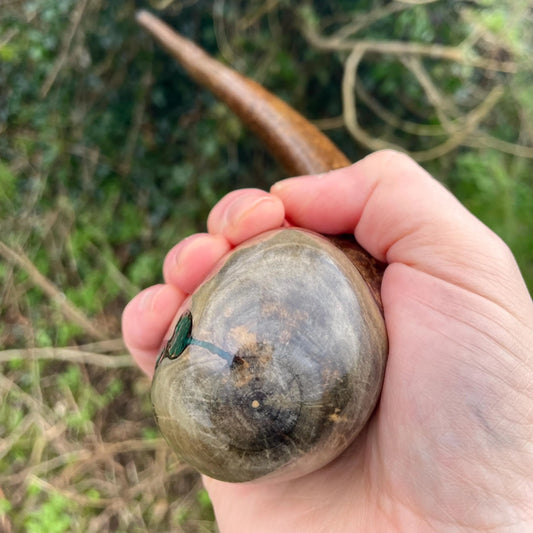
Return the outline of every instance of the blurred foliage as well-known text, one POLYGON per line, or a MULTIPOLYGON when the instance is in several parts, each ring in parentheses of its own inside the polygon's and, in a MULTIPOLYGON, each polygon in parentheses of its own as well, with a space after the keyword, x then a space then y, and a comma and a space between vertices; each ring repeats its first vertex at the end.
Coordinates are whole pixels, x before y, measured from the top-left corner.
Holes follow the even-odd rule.
MULTIPOLYGON (((353 161, 368 153, 369 147, 355 141, 342 120, 347 108, 341 92, 351 42, 387 42, 458 47, 465 52, 457 62, 420 54, 414 59, 395 52, 369 51, 358 64, 354 101, 358 120, 369 136, 417 154, 456 138, 469 125, 467 118, 500 91, 471 132, 423 165, 512 247, 531 291, 533 287, 533 192, 531 162, 533 156, 532 7, 526 0, 504 3, 493 0, 463 0, 407 3, 372 0, 303 1, 163 0, 108 2, 101 0, 0 0, 0 245, 0 347, 60 346, 96 340, 82 319, 74 320, 65 303, 81 311, 105 339, 119 335, 120 312, 127 301, 141 288, 160 281, 162 261, 167 250, 188 234, 204 230, 207 212, 224 193, 239 187, 267 188, 285 173, 215 97, 195 85, 135 22, 135 9, 148 8, 226 63, 266 86, 319 125, 353 161), (513 65, 513 69, 484 68, 475 59, 513 65)), ((138 372, 125 367, 104 379, 101 372, 81 365, 25 360, 19 356, 4 365, 0 437, 21 433, 0 455, 0 474, 11 491, 0 510, 10 516, 15 528, 31 531, 156 530, 211 531, 213 518, 207 494, 178 475, 163 483, 167 492, 132 496, 130 514, 115 511, 104 495, 111 470, 125 486, 135 483, 130 457, 121 456, 89 487, 62 462, 39 478, 39 464, 95 443, 91 434, 108 441, 118 437, 152 442, 154 434, 145 390, 137 391, 138 372), (43 425, 26 422, 38 404, 52 425, 65 422, 62 445, 42 439, 43 425), (33 483, 19 478, 26 468, 33 476, 33 483), (73 521, 65 519, 66 508, 78 515, 73 521), (66 478, 75 485, 69 493, 62 484, 66 478), (120 398, 135 398, 134 406, 120 398)), ((135 461, 138 468, 169 464, 158 453, 135 461)))
MULTIPOLYGON (((122 303, 139 288, 160 280, 161 255, 181 238, 204 227, 209 208, 226 192, 237 187, 267 187, 284 173, 223 105, 197 86, 135 25, 134 12, 138 7, 167 7, 160 13, 169 23, 226 62, 265 85, 312 119, 321 120, 342 115, 340 88, 347 51, 321 49, 308 44, 305 28, 313 28, 327 37, 338 36, 351 23, 391 4, 372 1, 303 2, 273 1, 104 2, 100 0, 36 0, 6 5, 1 16, 0 81, 3 88, 0 103, 0 201, 5 213, 0 228, 10 243, 28 250, 37 268, 65 291, 68 298, 92 315, 104 315, 110 302, 122 303)), ((508 143, 531 141, 533 106, 531 71, 523 67, 531 49, 531 23, 522 14, 532 9, 522 0, 510 6, 486 0, 479 2, 437 2, 412 6, 362 26, 355 34, 360 39, 456 45, 476 35, 476 49, 488 50, 495 59, 513 59, 520 67, 519 74, 490 71, 448 61, 426 59, 424 65, 446 100, 459 116, 483 100, 496 82, 505 82, 506 93, 482 123, 483 130, 508 143)), ((531 287, 533 244, 527 234, 531 187, 529 161, 490 147, 471 149, 462 146, 425 165, 513 247, 531 287), (488 160, 495 172, 486 173, 488 160)), ((357 71, 360 84, 390 113, 406 122, 438 124, 441 118, 423 88, 394 54, 373 55, 364 60, 357 71)), ((433 136, 405 133, 379 118, 361 101, 357 113, 371 135, 415 152, 435 145, 433 136)), ((342 126, 327 132, 354 161, 369 150, 354 143, 342 126)), ((40 316, 47 302, 30 290, 24 315, 40 316)), ((75 331, 47 331, 53 343, 65 343, 75 331)))

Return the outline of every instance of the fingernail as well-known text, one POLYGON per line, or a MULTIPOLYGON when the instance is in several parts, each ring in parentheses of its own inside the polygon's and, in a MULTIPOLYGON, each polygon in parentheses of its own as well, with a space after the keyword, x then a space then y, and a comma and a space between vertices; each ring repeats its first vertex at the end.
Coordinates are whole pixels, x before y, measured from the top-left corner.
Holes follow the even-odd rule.
POLYGON ((276 183, 271 187, 270 192, 274 194, 280 193, 280 192, 289 188, 295 184, 302 182, 307 182, 315 180, 321 179, 329 173, 323 173, 314 175, 302 176, 287 178, 276 183))
POLYGON ((286 181, 288 180, 282 180, 284 181, 280 181, 271 186, 270 191, 273 195, 274 194, 281 192, 285 187, 286 189, 287 184, 286 181))
POLYGON ((175 265, 178 266, 182 264, 183 253, 183 249, 186 248, 188 252, 194 247, 196 242, 202 240, 204 236, 203 234, 194 234, 184 239, 180 242, 176 248, 173 260, 175 265))
POLYGON ((157 285, 146 289, 143 291, 139 301, 138 307, 139 311, 144 312, 152 311, 154 307, 154 304, 158 295, 164 287, 164 285, 157 285))
POLYGON ((268 196, 262 196, 252 201, 245 196, 243 196, 238 198, 227 208, 224 219, 224 224, 227 226, 237 225, 244 215, 253 210, 260 204, 273 203, 280 200, 276 200, 268 196))
POLYGON ((180 279, 185 271, 185 266, 187 263, 187 259, 190 255, 195 253, 194 251, 198 246, 202 246, 202 242, 204 239, 203 235, 197 234, 187 238, 182 242, 178 253, 175 254, 173 262, 174 266, 172 275, 174 280, 180 279))

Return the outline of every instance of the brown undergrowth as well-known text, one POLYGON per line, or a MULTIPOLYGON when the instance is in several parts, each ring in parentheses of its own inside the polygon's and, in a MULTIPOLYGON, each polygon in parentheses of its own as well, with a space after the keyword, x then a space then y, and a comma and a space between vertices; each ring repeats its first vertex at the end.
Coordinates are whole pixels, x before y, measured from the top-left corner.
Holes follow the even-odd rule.
POLYGON ((116 340, 113 347, 111 342, 95 343, 88 347, 62 349, 57 355, 71 361, 48 360, 49 350, 13 350, 1 352, 0 400, 3 435, 0 444, 0 457, 3 516, 3 531, 78 531, 82 532, 125 531, 213 531, 212 511, 195 472, 179 463, 155 429, 149 401, 149 380, 124 359, 122 343, 116 340))

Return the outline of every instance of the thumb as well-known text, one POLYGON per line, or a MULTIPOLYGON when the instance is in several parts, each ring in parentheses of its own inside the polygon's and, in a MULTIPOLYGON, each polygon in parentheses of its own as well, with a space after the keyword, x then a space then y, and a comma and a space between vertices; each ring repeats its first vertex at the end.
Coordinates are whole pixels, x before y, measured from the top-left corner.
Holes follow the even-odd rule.
POLYGON ((272 187, 271 192, 283 201, 288 222, 324 233, 353 233, 360 244, 377 259, 389 263, 401 263, 478 294, 496 303, 516 316, 531 310, 531 299, 511 252, 502 240, 461 205, 457 199, 421 167, 406 155, 393 151, 387 150, 374 153, 351 166, 320 175, 292 178, 279 182, 272 187))

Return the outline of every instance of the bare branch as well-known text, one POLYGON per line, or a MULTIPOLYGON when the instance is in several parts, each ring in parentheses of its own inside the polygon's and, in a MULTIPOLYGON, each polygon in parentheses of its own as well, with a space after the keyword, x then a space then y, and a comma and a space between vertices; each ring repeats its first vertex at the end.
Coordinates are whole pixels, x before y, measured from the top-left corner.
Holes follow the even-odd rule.
POLYGON ((11 433, 3 437, 0 443, 0 459, 2 459, 11 449, 22 436, 27 431, 35 424, 35 417, 33 413, 28 413, 22 420, 14 429, 11 433))
POLYGON ((482 121, 490 112, 504 93, 503 87, 496 85, 479 107, 468 114, 465 121, 464 128, 457 132, 446 141, 435 147, 427 150, 411 153, 412 157, 419 161, 424 161, 434 159, 442 156, 463 144, 465 140, 479 125, 482 121))
POLYGON ((110 443, 100 442, 94 450, 87 447, 70 449, 64 453, 53 458, 28 467, 11 476, 9 480, 11 484, 16 484, 29 479, 30 476, 39 476, 47 473, 55 469, 70 463, 76 463, 78 473, 81 469, 87 469, 94 468, 95 463, 106 460, 111 456, 118 453, 137 452, 156 450, 166 446, 165 442, 163 438, 144 440, 135 439, 110 443))
POLYGON ((491 148, 514 156, 533 159, 533 147, 525 146, 508 142, 486 134, 480 134, 464 140, 465 145, 477 148, 491 148))
POLYGON ((71 45, 89 1, 90 0, 81 0, 76 6, 72 14, 70 27, 68 32, 66 34, 61 47, 61 52, 53 68, 41 88, 41 97, 46 97, 46 96, 53 85, 59 73, 66 61, 70 51, 71 45))
POLYGON ((170 6, 175 0, 149 0, 150 5, 155 9, 159 10, 163 10, 170 6))
MULTIPOLYGON (((394 2, 384 7, 380 6, 366 13, 358 14, 355 18, 355 20, 347 24, 331 35, 330 39, 334 42, 342 43, 347 38, 354 35, 360 31, 366 28, 375 22, 392 14, 411 8, 412 7, 401 2, 394 2)), ((429 0, 429 2, 433 2, 436 0, 429 0)))
POLYGON ((173 0, 149 0, 150 5, 155 9, 162 11, 170 8, 172 8, 168 11, 175 15, 179 13, 184 9, 193 5, 198 1, 196 0, 179 0, 181 1, 173 0))
POLYGON ((106 333, 94 325, 82 312, 66 299, 65 295, 55 285, 39 272, 39 271, 27 256, 21 250, 15 251, 0 240, 0 254, 7 261, 18 266, 26 272, 33 284, 41 289, 52 301, 58 305, 65 317, 78 325, 88 334, 96 339, 102 340, 106 338, 106 333))
POLYGON ((77 346, 74 348, 83 351, 89 351, 95 353, 125 352, 128 351, 122 338, 121 337, 114 339, 108 339, 101 341, 90 343, 85 344, 77 346))
POLYGON ((458 127, 452 123, 451 119, 447 114, 460 115, 455 105, 444 97, 436 86, 423 66, 419 57, 413 56, 406 56, 399 59, 407 67, 416 78, 418 82, 423 89, 430 103, 435 109, 437 115, 444 129, 450 133, 457 131, 458 127))
POLYGON ((312 121, 314 125, 322 131, 336 129, 344 127, 344 120, 342 114, 341 116, 314 120, 312 121))
POLYGON ((241 66, 242 68, 242 58, 235 54, 231 46, 227 36, 226 23, 223 16, 225 0, 214 0, 213 5, 213 17, 215 37, 217 42, 218 48, 222 56, 230 65, 241 66))
POLYGON ((238 23, 237 28, 239 32, 245 31, 255 24, 264 16, 275 9, 279 4, 281 0, 266 0, 265 2, 259 5, 258 9, 248 15, 241 18, 238 23))
POLYGON ((6 393, 14 393, 26 406, 30 410, 38 417, 40 423, 45 427, 52 427, 55 423, 55 415, 49 407, 38 401, 31 395, 22 390, 16 383, 7 377, 0 373, 0 391, 4 391, 6 393))
POLYGON ((407 4, 411 6, 416 5, 424 5, 432 3, 434 3, 439 0, 400 0, 401 3, 403 3, 407 4))
POLYGON ((364 53, 371 52, 382 54, 388 54, 396 56, 407 55, 413 55, 451 61, 472 67, 510 73, 516 73, 518 68, 514 61, 501 61, 480 57, 471 50, 466 48, 422 43, 398 41, 350 40, 340 40, 324 37, 318 34, 309 24, 303 28, 304 35, 313 46, 323 50, 351 51, 355 49, 360 50, 364 53))
POLYGON ((0 40, 0 48, 1 48, 9 43, 9 41, 19 33, 19 30, 14 28, 15 29, 12 29, 6 33, 2 40, 0 40))
MULTIPOLYGON (((402 151, 402 148, 390 142, 369 135, 358 123, 355 96, 356 79, 358 66, 365 53, 365 47, 359 45, 353 49, 346 62, 342 88, 345 124, 347 128, 354 138, 368 148, 374 150, 386 148, 391 148, 402 151)), ((489 94, 482 104, 468 114, 464 120, 463 127, 455 132, 444 142, 430 149, 409 153, 412 157, 419 161, 430 160, 445 154, 462 144, 469 134, 473 132, 478 125, 494 106, 503 93, 503 88, 497 85, 489 94)))
POLYGON ((126 175, 130 173, 136 146, 143 123, 147 97, 149 93, 153 80, 151 70, 147 70, 143 75, 140 82, 140 88, 139 93, 136 99, 132 115, 131 125, 127 133, 124 148, 124 159, 120 166, 122 173, 126 175))
MULTIPOLYGON (((433 125, 421 124, 401 119, 386 109, 356 80, 356 95, 363 102, 380 118, 385 122, 395 128, 410 134, 421 136, 444 136, 446 132, 441 125, 433 125)), ((490 148, 519 157, 529 158, 533 158, 533 147, 525 146, 501 140, 485 133, 474 132, 461 143, 474 148, 490 148)), ((325 119, 322 121, 315 121, 315 124, 322 129, 331 129, 344 126, 344 120, 340 117, 330 119, 325 119)), ((464 118, 461 117, 451 122, 452 131, 464 126, 464 118)))
POLYGON ((355 89, 357 97, 363 102, 380 118, 385 122, 395 128, 410 134, 424 136, 442 136, 447 133, 440 124, 436 125, 431 124, 427 125, 401 119, 393 113, 389 111, 380 104, 363 86, 357 79, 355 89))
POLYGON ((386 148, 394 148, 402 151, 401 148, 385 141, 367 134, 359 125, 357 117, 357 107, 355 101, 355 89, 356 75, 359 64, 364 55, 365 51, 362 46, 355 46, 346 61, 342 85, 342 90, 345 125, 353 137, 364 146, 372 150, 378 150, 386 148))
POLYGON ((0 351, 0 363, 4 363, 16 359, 27 359, 32 358, 36 359, 66 361, 76 363, 86 364, 108 368, 135 367, 133 360, 129 355, 106 355, 82 350, 75 348, 64 348, 47 347, 43 348, 13 349, 0 351))
MULTIPOLYGON (((12 532, 12 528, 11 523, 5 512, 4 512, 0 514, 0 531, 1 531, 5 533, 10 533, 12 532)), ((0 499, 5 500, 6 498, 4 493, 0 487, 0 499)))

